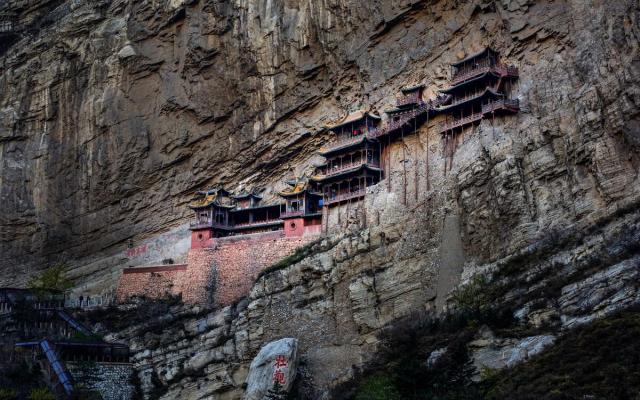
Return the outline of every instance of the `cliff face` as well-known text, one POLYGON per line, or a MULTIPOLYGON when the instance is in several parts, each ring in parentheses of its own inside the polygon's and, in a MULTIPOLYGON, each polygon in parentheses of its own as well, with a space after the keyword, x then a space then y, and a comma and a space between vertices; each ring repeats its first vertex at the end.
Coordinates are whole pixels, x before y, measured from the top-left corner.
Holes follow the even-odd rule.
MULTIPOLYGON (((447 85, 448 63, 489 44, 521 69, 515 92, 522 108, 519 115, 486 120, 460 140, 450 168, 445 173, 442 142, 434 127, 441 121, 434 119, 391 147, 391 177, 372 189, 362 205, 331 211, 334 234, 318 245, 314 256, 258 280, 248 300, 197 320, 192 314, 199 310, 176 310, 160 321, 179 319, 162 335, 139 325, 116 335, 133 343, 142 381, 149 393, 160 381, 168 398, 235 398, 240 392, 248 363, 265 340, 293 334, 300 339, 303 380, 309 398, 329 398, 330 390, 368 361, 376 348, 376 332, 384 325, 417 310, 442 309, 453 286, 476 271, 505 271, 499 277, 514 288, 495 302, 531 293, 531 302, 550 301, 542 310, 561 317, 566 328, 637 301, 637 262, 640 128, 639 10, 635 1, 477 1, 455 3, 448 1, 184 1, 16 3, 11 5, 33 31, 33 36, 10 42, 0 57, 0 163, 0 194, 3 204, 0 260, 2 285, 21 283, 42 261, 69 260, 81 271, 86 259, 99 259, 121 251, 129 239, 140 240, 187 221, 186 201, 192 190, 215 183, 274 186, 306 168, 316 148, 329 136, 318 127, 361 105, 383 111, 401 86, 425 81, 431 94, 447 85), (55 7, 58 19, 44 22, 41 17, 55 7), (555 291, 540 294, 534 290, 552 283, 555 291)), ((119 269, 117 262, 103 271, 84 272, 86 282, 119 269)), ((520 304, 522 317, 535 322, 542 311, 520 304)))
MULTIPOLYGON (((401 85, 422 81, 431 85, 430 91, 445 86, 448 62, 490 43, 523 69, 519 92, 525 110, 509 128, 507 138, 534 156, 545 171, 534 179, 546 181, 539 193, 521 186, 528 167, 517 154, 487 155, 512 160, 501 165, 514 173, 511 180, 529 209, 529 219, 541 219, 542 224, 583 215, 630 190, 635 174, 633 151, 638 147, 637 128, 636 10, 624 1, 605 6, 562 2, 538 4, 526 1, 478 2, 456 5, 446 2, 346 2, 342 0, 322 3, 182 1, 148 2, 18 1, 6 5, 21 24, 20 36, 3 36, 0 90, 2 169, 1 179, 3 283, 15 284, 44 262, 66 261, 121 250, 128 239, 138 241, 186 220, 185 200, 193 190, 213 183, 271 185, 302 167, 324 137, 318 128, 358 105, 385 108, 401 85), (567 195, 584 198, 583 205, 571 211, 567 195)), ((501 237, 468 230, 472 244, 487 251, 500 248, 501 237), (482 240, 497 240, 488 246, 482 240)), ((492 206, 486 189, 479 198, 468 183, 461 182, 461 200, 492 206)), ((490 222, 480 216, 498 215, 490 210, 474 207, 471 226, 490 222)), ((440 169, 439 152, 434 148, 433 170, 440 169)), ((492 167, 484 156, 473 169, 492 167)), ((509 217, 509 226, 523 223, 516 214, 509 217)), ((525 229, 527 234, 537 229, 534 224, 525 229)), ((434 136, 429 145, 437 145, 440 139, 434 136)))

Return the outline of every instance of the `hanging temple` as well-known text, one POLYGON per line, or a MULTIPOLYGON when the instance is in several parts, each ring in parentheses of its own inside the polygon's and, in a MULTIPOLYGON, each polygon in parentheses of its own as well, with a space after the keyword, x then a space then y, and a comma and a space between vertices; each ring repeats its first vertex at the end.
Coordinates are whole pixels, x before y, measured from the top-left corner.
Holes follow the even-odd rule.
POLYGON ((353 112, 338 123, 328 128, 335 135, 335 140, 318 150, 325 160, 310 177, 303 176, 287 182, 290 188, 278 193, 283 200, 279 203, 263 204, 260 194, 248 192, 233 195, 223 188, 197 192, 195 199, 190 205, 196 215, 191 225, 193 246, 201 247, 203 242, 220 237, 283 230, 286 236, 294 237, 321 232, 326 221, 328 209, 345 202, 359 200, 365 196, 366 188, 376 184, 385 178, 383 147, 402 136, 407 128, 414 127, 437 115, 444 115, 445 119, 438 128, 444 142, 445 170, 451 163, 460 132, 465 128, 477 124, 483 119, 519 112, 518 99, 511 99, 512 84, 518 77, 518 68, 500 63, 498 53, 490 48, 485 49, 451 65, 451 86, 439 92, 435 99, 423 99, 425 85, 403 88, 397 99, 395 107, 385 111, 389 118, 385 125, 381 125, 381 117, 373 113, 362 111, 353 112))
MULTIPOLYGON (((329 128, 335 138, 317 151, 324 159, 311 174, 287 181, 287 188, 278 193, 278 201, 270 201, 258 191, 231 192, 222 187, 197 192, 190 206, 195 216, 190 225, 190 247, 184 264, 178 264, 125 268, 114 293, 116 301, 122 302, 134 296, 161 297, 167 294, 180 295, 185 303, 224 305, 232 304, 248 294, 256 278, 261 271, 288 256, 301 247, 328 233, 330 225, 341 224, 340 206, 346 206, 348 219, 351 204, 358 205, 367 193, 367 188, 386 179, 391 190, 390 144, 404 139, 405 135, 437 115, 444 115, 444 120, 437 128, 444 142, 445 170, 450 167, 456 146, 465 128, 477 125, 482 119, 519 112, 518 101, 510 98, 512 85, 518 76, 517 68, 500 63, 498 53, 488 48, 452 65, 451 86, 431 99, 424 98, 424 84, 401 89, 394 108, 385 111, 389 118, 383 124, 380 115, 364 111, 353 112, 329 128)), ((366 226, 366 211, 356 205, 352 214, 362 214, 361 222, 366 226)), ((406 205, 406 170, 404 177, 406 205)))

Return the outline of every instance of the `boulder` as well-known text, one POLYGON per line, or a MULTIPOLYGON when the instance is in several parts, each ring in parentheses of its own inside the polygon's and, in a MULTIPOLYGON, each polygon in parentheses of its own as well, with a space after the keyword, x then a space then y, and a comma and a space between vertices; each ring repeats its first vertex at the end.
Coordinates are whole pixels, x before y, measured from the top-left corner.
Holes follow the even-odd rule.
POLYGON ((296 375, 297 361, 298 340, 294 338, 284 338, 269 343, 263 346, 258 354, 251 363, 248 376, 246 382, 247 387, 243 400, 263 400, 268 391, 273 388, 275 382, 279 382, 283 391, 287 393, 290 389, 296 375))

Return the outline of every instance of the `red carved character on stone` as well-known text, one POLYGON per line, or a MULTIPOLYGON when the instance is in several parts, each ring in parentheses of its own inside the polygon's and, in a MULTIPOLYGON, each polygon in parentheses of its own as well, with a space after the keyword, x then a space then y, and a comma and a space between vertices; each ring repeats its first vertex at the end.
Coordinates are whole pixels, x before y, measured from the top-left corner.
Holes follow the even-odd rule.
POLYGON ((276 382, 280 384, 280 385, 284 385, 285 383, 285 377, 284 372, 283 372, 280 370, 276 370, 274 373, 273 378, 274 382, 276 382))
POLYGON ((275 360, 275 366, 276 368, 285 367, 287 366, 287 360, 285 356, 283 355, 278 355, 275 360))

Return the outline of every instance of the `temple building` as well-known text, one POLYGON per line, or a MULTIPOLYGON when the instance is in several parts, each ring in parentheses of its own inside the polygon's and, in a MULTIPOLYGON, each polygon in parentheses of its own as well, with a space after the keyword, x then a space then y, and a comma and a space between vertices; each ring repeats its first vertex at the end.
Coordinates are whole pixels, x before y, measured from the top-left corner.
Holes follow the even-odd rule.
POLYGON ((272 203, 262 204, 262 197, 254 193, 248 193, 244 192, 238 195, 232 196, 236 203, 236 207, 229 211, 232 228, 232 234, 240 234, 255 233, 267 231, 282 230, 283 222, 280 218, 281 210, 281 203, 272 203))
POLYGON ((315 234, 320 233, 322 222, 322 215, 321 211, 322 203, 322 194, 314 189, 312 184, 306 176, 286 182, 291 187, 279 192, 285 201, 285 207, 280 217, 284 222, 285 236, 302 236, 306 234, 315 234))
POLYGON ((382 178, 383 172, 380 166, 380 144, 370 137, 376 130, 380 121, 380 116, 366 112, 358 111, 350 114, 338 124, 329 128, 336 136, 337 140, 325 147, 321 148, 319 153, 327 160, 318 167, 316 173, 311 179, 323 196, 323 205, 330 206, 354 199, 356 200, 364 196, 367 187, 378 183, 382 178))
POLYGON ((440 92, 450 96, 447 102, 437 108, 439 112, 445 113, 446 121, 441 124, 440 129, 441 134, 454 134, 461 131, 465 127, 477 123, 485 117, 505 113, 515 113, 519 111, 519 104, 517 99, 510 99, 512 84, 518 77, 518 71, 516 67, 504 65, 499 60, 499 53, 489 48, 485 49, 458 62, 451 64, 452 72, 451 87, 440 92))
MULTIPOLYGON (((387 143, 400 134, 404 134, 413 133, 428 118, 436 115, 438 106, 445 104, 452 96, 444 94, 440 94, 434 99, 426 99, 424 93, 426 86, 423 84, 420 84, 402 88, 396 99, 396 103, 395 107, 384 111, 388 116, 388 120, 384 126, 373 131, 369 136, 371 138, 376 138, 380 140, 385 136, 387 143)), ((386 169, 384 165, 382 169, 386 169)))
POLYGON ((15 14, 11 12, 0 10, 0 36, 14 34, 18 29, 17 18, 15 14))
POLYGON ((283 230, 283 222, 280 218, 282 204, 278 203, 272 204, 262 204, 262 197, 255 193, 243 192, 234 196, 222 187, 217 189, 197 192, 195 198, 190 205, 195 214, 195 218, 190 227, 192 234, 192 247, 202 247, 198 244, 206 245, 206 242, 213 238, 278 230, 283 230))

